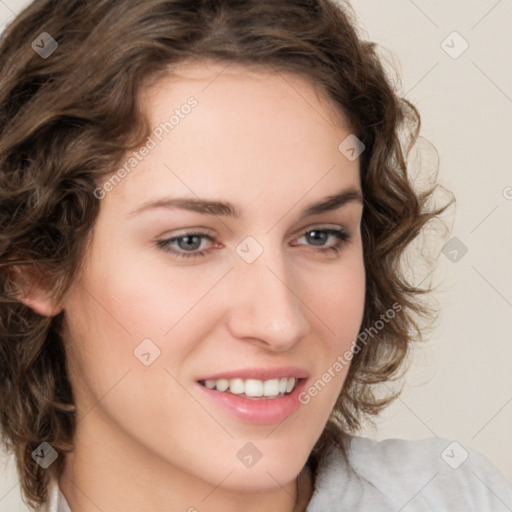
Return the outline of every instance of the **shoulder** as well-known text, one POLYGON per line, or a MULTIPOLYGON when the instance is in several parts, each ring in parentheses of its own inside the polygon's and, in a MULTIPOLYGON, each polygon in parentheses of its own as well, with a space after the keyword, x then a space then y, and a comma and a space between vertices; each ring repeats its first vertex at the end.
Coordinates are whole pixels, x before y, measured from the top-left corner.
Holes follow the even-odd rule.
POLYGON ((512 509, 512 486, 491 462, 479 452, 459 442, 444 438, 428 438, 420 440, 390 439, 376 441, 366 438, 353 437, 350 442, 348 455, 351 466, 357 474, 383 491, 387 490, 395 495, 394 501, 402 507, 409 503, 407 510, 457 510, 462 508, 469 511, 504 511, 512 509))
MULTIPOLYGON (((419 440, 389 439, 378 441, 361 437, 352 437, 348 440, 347 461, 336 447, 321 464, 318 474, 318 489, 316 501, 327 510, 338 510, 333 505, 349 507, 353 510, 360 511, 371 509, 379 512, 402 510, 406 512, 434 511, 439 512, 458 510, 480 512, 485 511, 506 512, 512 510, 512 485, 483 454, 456 441, 444 438, 430 438, 419 440)), ((316 512, 316 505, 312 502, 311 512, 316 512)))

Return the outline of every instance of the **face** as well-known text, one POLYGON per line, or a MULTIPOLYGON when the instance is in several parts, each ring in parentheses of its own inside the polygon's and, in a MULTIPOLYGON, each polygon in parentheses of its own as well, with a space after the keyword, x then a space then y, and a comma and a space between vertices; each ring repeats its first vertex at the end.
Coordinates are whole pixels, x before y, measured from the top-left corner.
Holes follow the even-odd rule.
POLYGON ((215 486, 229 474, 222 486, 239 491, 271 489, 294 480, 324 428, 349 368, 336 363, 357 336, 363 313, 365 280, 360 225, 362 210, 358 160, 348 160, 337 148, 350 133, 349 126, 308 82, 295 76, 203 63, 182 65, 178 73, 145 89, 141 102, 156 130, 137 164, 98 191, 102 203, 83 269, 62 303, 66 322, 66 344, 71 380, 78 408, 77 443, 88 437, 118 458, 141 467, 156 468, 215 486), (311 208, 335 196, 341 196, 324 208, 311 208), (221 205, 197 206, 199 201, 230 203, 221 205), (307 392, 317 382, 315 397, 307 392), (171 128, 164 124, 175 113, 171 128))

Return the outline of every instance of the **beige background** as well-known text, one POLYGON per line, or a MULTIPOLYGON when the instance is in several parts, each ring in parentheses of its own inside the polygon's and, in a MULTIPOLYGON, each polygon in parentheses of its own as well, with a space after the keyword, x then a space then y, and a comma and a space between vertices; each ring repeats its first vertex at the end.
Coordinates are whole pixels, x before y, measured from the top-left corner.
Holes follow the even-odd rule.
MULTIPOLYGON (((413 439, 435 436, 455 439, 484 453, 512 481, 512 322, 512 173, 510 165, 510 151, 512 131, 512 69, 506 55, 512 46, 509 27, 512 16, 512 2, 505 0, 354 0, 353 5, 366 36, 392 52, 401 72, 403 94, 418 106, 422 115, 422 135, 437 148, 440 158, 440 176, 443 183, 457 195, 457 208, 451 236, 456 236, 467 249, 467 253, 458 252, 456 262, 441 254, 433 277, 440 288, 436 296, 442 308, 429 342, 417 350, 400 399, 387 410, 379 421, 376 430, 366 429, 363 434, 379 439, 393 437, 413 439), (465 52, 458 55, 465 45, 464 40, 469 46, 465 52)), ((21 503, 13 463, 2 456, 0 467, 0 512, 14 512, 29 510, 21 503)), ((28 2, 21 0, 0 0, 0 30, 28 2)))

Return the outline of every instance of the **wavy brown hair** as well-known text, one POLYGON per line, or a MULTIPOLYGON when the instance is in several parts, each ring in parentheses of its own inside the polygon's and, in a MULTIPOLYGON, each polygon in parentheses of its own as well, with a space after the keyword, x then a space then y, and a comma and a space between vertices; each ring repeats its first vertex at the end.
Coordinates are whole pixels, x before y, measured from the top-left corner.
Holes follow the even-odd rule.
POLYGON ((383 312, 400 303, 401 309, 354 356, 344 386, 332 414, 308 461, 314 475, 319 462, 333 442, 345 450, 345 441, 361 427, 363 419, 375 415, 397 395, 378 396, 375 386, 394 378, 403 367, 412 340, 421 339, 417 318, 431 314, 425 303, 418 300, 427 290, 415 286, 404 277, 402 262, 404 251, 429 222, 440 215, 447 205, 434 208, 429 201, 438 184, 422 192, 415 191, 409 175, 406 155, 410 147, 399 140, 405 132, 411 145, 418 136, 420 119, 416 108, 399 95, 374 46, 359 35, 350 6, 322 0, 39 0, 26 7, 5 31, 0 42, 0 390, 0 421, 4 444, 15 453, 24 499, 34 508, 46 501, 49 478, 61 474, 63 456, 44 471, 31 457, 33 450, 44 440, 62 454, 72 450, 75 421, 74 395, 68 380, 62 336, 63 313, 51 318, 39 315, 20 301, 20 291, 29 276, 40 283, 59 301, 77 273, 101 205, 93 190, 118 166, 126 152, 140 146, 152 131, 139 103, 141 91, 185 60, 200 61, 205 59, 298 74, 315 84, 349 121, 352 131, 366 147, 359 160, 364 202, 362 232, 367 283, 365 308, 361 331, 373 326, 383 312), (46 31, 58 42, 58 48, 45 59, 30 47, 46 31))

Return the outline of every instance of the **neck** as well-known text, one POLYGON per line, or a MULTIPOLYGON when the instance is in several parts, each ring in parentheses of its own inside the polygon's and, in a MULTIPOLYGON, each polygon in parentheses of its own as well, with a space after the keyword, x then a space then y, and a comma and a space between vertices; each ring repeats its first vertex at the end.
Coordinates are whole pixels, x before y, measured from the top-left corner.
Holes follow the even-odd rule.
POLYGON ((312 475, 311 472, 307 466, 304 466, 296 481, 296 503, 293 512, 304 512, 310 500, 313 493, 312 475))

